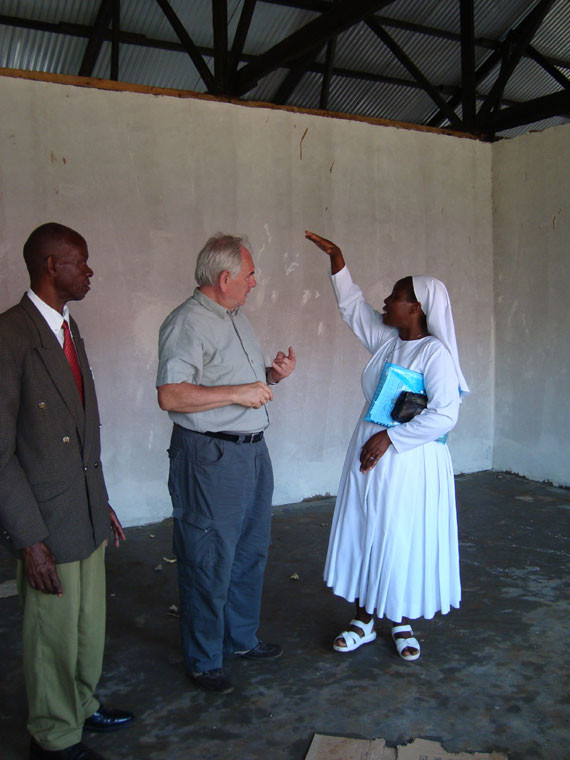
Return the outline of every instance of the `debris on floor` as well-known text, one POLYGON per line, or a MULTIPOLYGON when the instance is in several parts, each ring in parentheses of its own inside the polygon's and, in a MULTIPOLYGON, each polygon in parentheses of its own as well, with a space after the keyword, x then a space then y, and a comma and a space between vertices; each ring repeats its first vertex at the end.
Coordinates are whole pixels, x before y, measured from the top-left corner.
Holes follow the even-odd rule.
POLYGON ((375 739, 371 741, 315 734, 305 760, 508 760, 508 756, 503 753, 447 753, 438 742, 422 739, 415 739, 409 744, 401 745, 396 748, 386 747, 384 739, 375 739))

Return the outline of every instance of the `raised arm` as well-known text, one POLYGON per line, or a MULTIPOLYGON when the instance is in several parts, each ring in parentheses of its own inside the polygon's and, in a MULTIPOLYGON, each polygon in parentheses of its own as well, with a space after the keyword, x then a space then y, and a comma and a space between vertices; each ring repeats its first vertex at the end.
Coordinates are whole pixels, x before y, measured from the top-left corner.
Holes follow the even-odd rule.
POLYGON ((333 275, 342 270, 345 266, 345 261, 342 252, 338 246, 332 242, 306 229, 305 233, 305 237, 316 245, 330 257, 331 263, 331 272, 333 275))

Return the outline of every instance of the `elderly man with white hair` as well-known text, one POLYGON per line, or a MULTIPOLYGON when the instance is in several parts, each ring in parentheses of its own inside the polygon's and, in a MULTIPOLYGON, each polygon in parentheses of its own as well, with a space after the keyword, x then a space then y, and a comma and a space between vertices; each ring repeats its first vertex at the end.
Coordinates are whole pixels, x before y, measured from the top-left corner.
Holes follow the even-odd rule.
POLYGON ((178 562, 182 646, 186 669, 200 688, 224 694, 234 690, 223 669, 223 658, 230 655, 258 661, 272 660, 282 655, 282 646, 259 641, 258 636, 262 586, 269 545, 273 483, 272 466, 263 436, 269 422, 267 404, 273 400, 273 387, 295 369, 295 353, 290 346, 287 354, 279 351, 271 365, 266 368, 262 351, 249 321, 241 309, 256 282, 254 264, 244 238, 219 233, 208 240, 198 257, 195 276, 198 285, 192 296, 171 313, 161 326, 159 339, 158 402, 174 423, 170 449, 169 489, 173 505, 174 525, 174 549, 178 562))

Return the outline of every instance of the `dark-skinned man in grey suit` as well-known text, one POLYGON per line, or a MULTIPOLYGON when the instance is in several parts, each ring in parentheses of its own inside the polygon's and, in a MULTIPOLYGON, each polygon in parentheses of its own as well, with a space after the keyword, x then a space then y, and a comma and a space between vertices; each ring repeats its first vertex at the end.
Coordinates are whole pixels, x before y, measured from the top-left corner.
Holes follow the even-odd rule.
POLYGON ((69 315, 67 302, 85 298, 93 272, 88 265, 88 245, 78 232, 57 223, 47 223, 34 230, 24 245, 24 257, 30 277, 30 287, 19 303, 0 316, 0 523, 18 556, 18 585, 23 604, 23 660, 29 711, 28 728, 31 735, 30 759, 96 760, 102 757, 81 742, 83 729, 106 731, 121 727, 133 719, 132 713, 104 708, 93 695, 101 673, 105 632, 105 587, 104 550, 111 529, 116 547, 125 538, 122 526, 109 503, 100 461, 99 415, 92 375, 77 324, 69 315))

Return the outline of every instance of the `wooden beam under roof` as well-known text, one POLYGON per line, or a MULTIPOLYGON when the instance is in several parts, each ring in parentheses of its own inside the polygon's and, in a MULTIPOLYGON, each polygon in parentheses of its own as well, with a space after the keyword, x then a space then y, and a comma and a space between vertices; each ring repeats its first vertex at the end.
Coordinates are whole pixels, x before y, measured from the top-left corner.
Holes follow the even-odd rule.
POLYGON ((506 84, 545 17, 556 0, 541 0, 536 6, 516 28, 509 33, 500 71, 498 76, 486 100, 481 107, 477 115, 477 121, 479 128, 483 130, 487 130, 486 122, 493 110, 498 108, 506 84))
POLYGON ((475 127, 476 107, 475 62, 474 29, 474 0, 460 0, 461 51, 462 112, 462 117, 466 131, 473 132, 475 127))
POLYGON ((214 76, 218 92, 226 92, 228 53, 228 39, 227 26, 228 22, 227 11, 227 0, 212 0, 212 14, 213 28, 214 50, 214 76))
POLYGON ((233 94, 239 96, 244 94, 255 86, 259 80, 276 69, 284 66, 292 60, 309 53, 319 43, 323 44, 334 36, 362 20, 378 9, 391 4, 395 0, 342 0, 331 6, 330 10, 308 23, 262 54, 253 62, 245 66, 237 73, 235 90, 233 94))
POLYGON ((113 0, 112 15, 112 33, 111 56, 111 80, 115 81, 119 81, 119 67, 120 45, 120 19, 121 13, 120 6, 121 0, 113 0))
POLYGON ((84 76, 88 77, 92 76, 93 70, 97 61, 103 42, 111 20, 113 9, 112 4, 112 0, 101 0, 94 25, 90 29, 89 40, 78 72, 79 76, 84 76))
POLYGON ((217 85, 213 75, 200 54, 197 47, 184 26, 172 8, 168 0, 155 0, 162 10, 178 37, 182 45, 190 57, 202 79, 208 91, 213 92, 217 92, 217 85))
POLYGON ((570 118, 570 93, 563 90, 558 92, 521 103, 500 110, 491 115, 488 124, 489 130, 494 133, 522 126, 558 116, 570 118))
POLYGON ((235 77, 239 63, 242 58, 243 51, 251 23, 256 4, 256 0, 244 0, 240 17, 236 30, 233 43, 228 62, 228 81, 230 90, 233 88, 235 77))
POLYGON ((334 68, 334 62, 336 51, 336 42, 337 38, 333 37, 328 41, 327 46, 325 62, 325 69, 322 82, 319 106, 322 110, 328 110, 329 97, 330 93, 330 85, 334 68))
POLYGON ((436 104, 444 113, 454 128, 459 130, 463 129, 463 125, 460 119, 455 112, 448 104, 435 87, 434 87, 402 49, 375 18, 372 17, 367 20, 367 24, 379 38, 390 50, 397 59, 419 83, 424 91, 429 95, 436 104))

